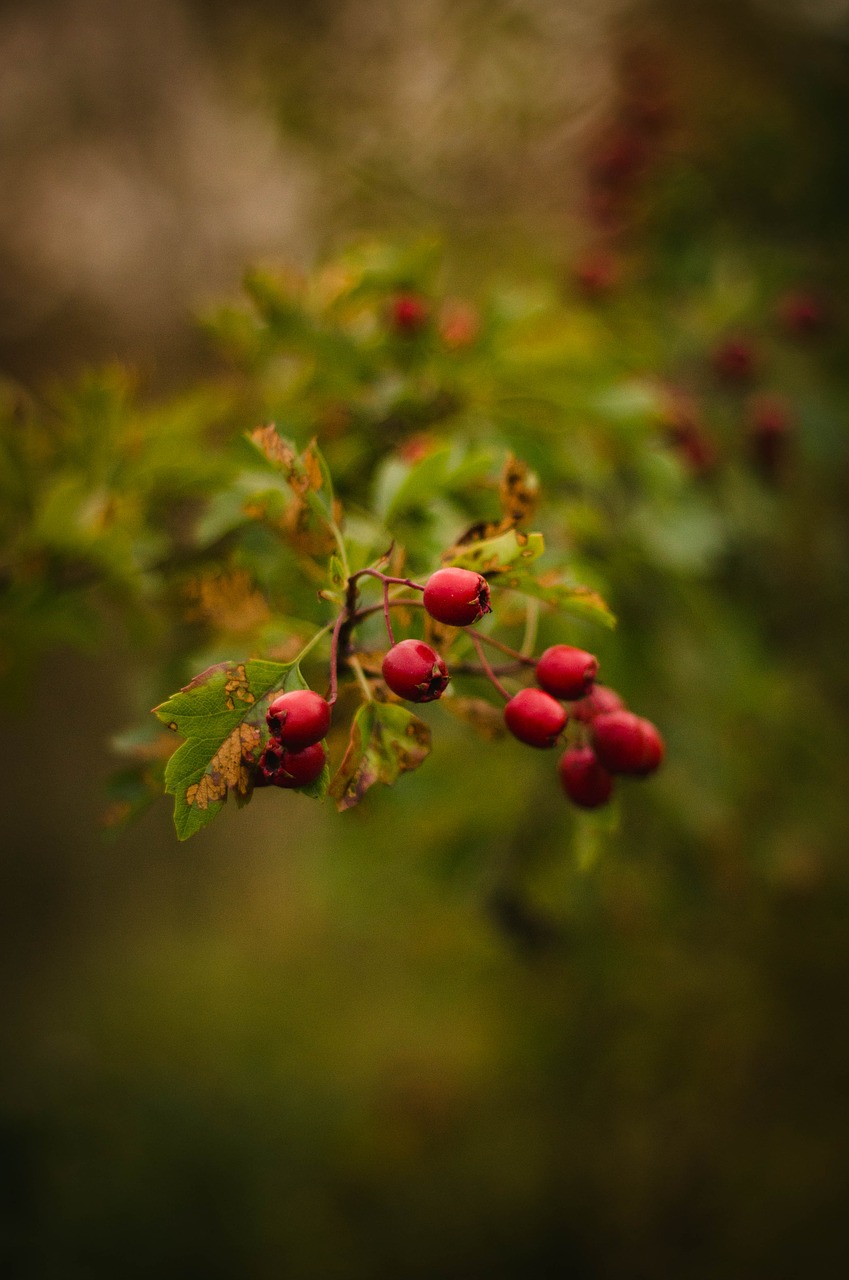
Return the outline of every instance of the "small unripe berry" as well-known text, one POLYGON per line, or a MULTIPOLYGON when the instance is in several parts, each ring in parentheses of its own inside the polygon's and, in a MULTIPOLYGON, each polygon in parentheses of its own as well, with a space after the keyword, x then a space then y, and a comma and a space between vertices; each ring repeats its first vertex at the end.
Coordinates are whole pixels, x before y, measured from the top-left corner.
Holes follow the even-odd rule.
POLYGON ((326 735, 331 719, 331 708, 324 698, 311 689, 287 691, 274 699, 268 709, 266 720, 272 736, 284 746, 293 751, 299 751, 318 742, 326 735))
POLYGON ((611 773, 645 775, 658 767, 663 757, 663 741, 654 724, 625 710, 611 712, 597 717, 593 722, 593 746, 600 761, 611 773))
POLYGON ((459 627, 472 624, 491 611, 489 586, 485 578, 477 572, 455 567, 449 567, 437 571, 429 578, 424 590, 423 603, 428 613, 437 620, 445 624, 459 627))
POLYGON ((391 310, 391 319, 392 325, 396 332, 404 336, 412 336, 420 332, 428 322, 429 312, 426 301, 418 294, 408 291, 399 293, 392 299, 391 310))
POLYGON ((540 748, 549 748, 554 746, 567 721, 567 713, 561 704, 549 694, 540 689, 530 687, 522 690, 512 697, 504 709, 504 721, 513 735, 528 745, 540 748))
POLYGON ((408 639, 398 643, 386 654, 382 666, 383 678, 391 690, 404 699, 419 703, 432 701, 440 698, 449 681, 449 675, 443 659, 432 647, 417 639, 408 639))
POLYGON ((259 763, 259 774, 264 777, 266 784, 286 788, 297 788, 309 785, 317 780, 323 771, 326 760, 326 750, 321 742, 315 743, 299 751, 290 751, 272 741, 267 744, 259 763))
POLYGON ((589 694, 573 704, 570 710, 572 717, 584 723, 591 723, 597 716, 626 708, 624 702, 614 690, 606 686, 595 684, 589 694))
POLYGON ((571 700, 582 698, 592 688, 599 665, 597 658, 590 653, 569 645, 555 645, 545 650, 536 665, 536 679, 541 688, 556 698, 571 700))
POLYGON ((581 807, 591 809, 603 805, 609 799, 613 789, 614 781, 611 775, 600 762, 590 746, 573 746, 568 749, 561 758, 558 765, 560 779, 564 790, 571 800, 581 807))

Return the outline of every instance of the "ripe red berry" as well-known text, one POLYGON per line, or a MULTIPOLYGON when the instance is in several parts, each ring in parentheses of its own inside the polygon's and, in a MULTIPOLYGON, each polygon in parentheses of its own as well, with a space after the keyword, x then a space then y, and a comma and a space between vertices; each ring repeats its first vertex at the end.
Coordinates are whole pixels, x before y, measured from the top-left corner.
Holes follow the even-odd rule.
POLYGON ((391 690, 404 699, 419 703, 432 701, 440 698, 450 680, 443 658, 430 646, 416 639, 406 639, 393 646, 385 656, 382 666, 383 678, 391 690))
POLYGON ((728 338, 714 350, 712 359, 715 371, 722 380, 731 383, 740 383, 749 381, 755 372, 756 356, 752 345, 746 338, 728 338))
POLYGON ((787 293, 779 300, 778 311, 779 318, 785 330, 793 336, 803 338, 818 334, 827 327, 829 317, 827 308, 819 296, 803 290, 787 293))
POLYGON ((549 748, 554 746, 567 721, 567 713, 561 704, 549 694, 540 689, 530 687, 522 690, 512 697, 504 709, 504 721, 513 735, 528 745, 540 748, 549 748))
POLYGON ((620 710, 598 716, 593 722, 593 746, 600 761, 611 773, 645 775, 658 767, 662 760, 664 751, 663 740, 654 725, 628 711, 620 710))
POLYGON ((323 771, 326 760, 326 750, 321 742, 315 743, 300 751, 290 751, 272 740, 266 746, 259 763, 259 775, 264 778, 266 785, 272 785, 284 788, 297 788, 309 785, 317 780, 323 771))
POLYGON ((594 299, 609 293, 619 283, 619 263, 610 253, 600 250, 587 252, 579 259, 574 268, 574 280, 579 290, 587 299, 594 299))
POLYGON ((561 644, 553 646, 545 650, 536 665, 536 679, 541 688, 556 698, 571 700, 582 698, 592 688, 599 665, 597 658, 590 653, 575 647, 561 644))
POLYGON ((789 404, 780 396, 765 395, 754 398, 749 406, 748 425, 750 454, 753 462, 763 475, 771 479, 776 477, 784 460, 793 426, 793 414, 789 404))
POLYGON ((611 775, 599 761, 591 747, 587 746, 573 746, 566 751, 559 761, 558 768, 563 789, 573 802, 583 808, 596 808, 607 802, 613 790, 614 781, 611 775))
POLYGON ((586 696, 573 704, 570 710, 572 716, 583 723, 590 723, 598 716, 610 712, 625 709, 625 704, 618 694, 609 687, 596 684, 586 696))
POLYGON ((655 771, 663 761, 665 750, 664 741, 657 728, 651 721, 641 718, 640 723, 644 734, 643 747, 643 762, 639 772, 642 777, 655 771))
POLYGON ((320 741, 326 735, 331 719, 331 709, 325 699, 311 689, 287 691, 274 699, 268 709, 266 719, 271 735, 291 751, 299 751, 320 741))
POLYGON ((491 611, 489 586, 485 578, 476 572, 456 567, 449 567, 437 571, 429 578, 424 590, 423 601, 427 612, 438 621, 453 626, 468 626, 491 611))
POLYGON ((407 291, 396 294, 391 305, 391 322, 395 331, 404 336, 412 336, 420 332, 427 323, 429 316, 429 311, 426 301, 418 294, 407 291))

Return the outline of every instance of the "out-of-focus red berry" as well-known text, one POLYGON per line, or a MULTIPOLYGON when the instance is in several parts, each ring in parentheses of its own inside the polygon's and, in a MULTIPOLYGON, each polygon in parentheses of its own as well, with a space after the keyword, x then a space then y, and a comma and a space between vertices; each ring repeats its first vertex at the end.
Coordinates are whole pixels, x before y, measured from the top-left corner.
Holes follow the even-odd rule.
POLYGON ((423 330, 428 323, 430 314, 428 303, 421 295, 411 292, 401 292, 394 297, 391 304, 391 318, 392 326, 397 333, 406 336, 414 336, 423 330))
POLYGON ((753 378, 757 364, 757 356, 752 343, 745 337, 729 337, 719 344, 712 353, 712 364, 717 375, 725 382, 739 384, 748 382, 753 378))

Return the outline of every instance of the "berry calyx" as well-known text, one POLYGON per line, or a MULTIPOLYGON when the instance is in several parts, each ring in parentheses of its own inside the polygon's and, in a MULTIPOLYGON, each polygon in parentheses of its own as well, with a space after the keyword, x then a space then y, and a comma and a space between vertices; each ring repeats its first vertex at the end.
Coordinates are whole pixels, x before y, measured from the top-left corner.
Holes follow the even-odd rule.
POLYGON ((654 771, 662 761, 664 750, 663 741, 655 726, 649 721, 639 717, 628 711, 620 710, 598 716, 593 722, 593 746, 600 761, 609 772, 642 776, 654 771))
POLYGON ((597 658, 592 654, 575 647, 566 645, 555 645, 545 650, 536 665, 536 679, 541 688, 556 698, 570 700, 579 699, 589 692, 593 685, 599 666, 597 658))
POLYGON ((286 692, 274 699, 267 710, 266 721, 273 738, 291 751, 299 751, 320 741, 326 734, 330 725, 331 709, 326 700, 313 690, 304 689, 286 692))
POLYGON ((391 319, 392 325, 396 332, 405 336, 412 336, 420 332, 426 324, 429 318, 429 311, 426 301, 419 295, 408 290, 397 294, 392 301, 391 308, 391 319))
POLYGON ((425 586, 423 597, 424 606, 431 617, 444 624, 461 627, 472 624, 491 611, 489 585, 483 576, 473 571, 454 567, 449 567, 437 571, 431 575, 425 586))
POLYGON ((608 686, 595 684, 590 692, 584 697, 574 703, 570 710, 571 717, 583 723, 589 724, 598 716, 606 713, 625 709, 625 704, 618 694, 608 686))
POLYGON ((382 666, 383 678, 390 689, 400 697, 416 703, 429 702, 440 698, 449 681, 449 675, 443 659, 432 647, 417 639, 406 639, 393 646, 385 656, 382 666))
POLYGON ((311 784, 320 777, 326 762, 326 750, 321 742, 315 743, 302 750, 296 751, 288 750, 272 740, 267 744, 259 761, 259 776, 264 779, 265 785, 272 785, 284 788, 300 788, 311 784))
POLYGON ((558 763, 558 770, 562 786, 567 796, 580 807, 590 809, 598 807, 606 803, 609 799, 614 786, 614 779, 601 763, 590 746, 573 746, 566 751, 558 763))
POLYGON ((504 709, 504 720, 511 733, 522 742, 537 748, 549 748, 553 746, 566 725, 567 713, 561 704, 549 694, 540 689, 529 687, 520 691, 509 700, 504 709))

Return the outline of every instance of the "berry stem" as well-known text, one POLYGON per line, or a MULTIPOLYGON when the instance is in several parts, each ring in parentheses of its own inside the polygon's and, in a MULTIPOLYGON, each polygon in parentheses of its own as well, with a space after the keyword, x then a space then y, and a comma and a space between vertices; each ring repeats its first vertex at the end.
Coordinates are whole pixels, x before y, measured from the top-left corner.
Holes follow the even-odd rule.
POLYGON ((526 604, 526 619, 524 636, 521 646, 521 654, 532 661, 532 656, 536 642, 540 609, 538 600, 528 596, 526 604))
POLYGON ((386 587, 390 584, 406 586, 421 592, 425 589, 423 584, 418 583, 408 578, 403 578, 386 575, 375 569, 371 568, 364 568, 349 576, 349 583, 354 583, 360 576, 368 576, 377 577, 386 587))
POLYGON ((470 632, 469 637, 477 651, 480 662, 484 672, 489 680, 503 697, 509 701, 512 696, 501 683, 492 668, 486 656, 481 643, 482 638, 475 633, 470 632))
POLYGON ((516 650, 491 636, 480 633, 471 633, 470 631, 469 635, 473 640, 477 640, 490 645, 525 665, 532 666, 536 666, 536 659, 526 653, 516 650))
POLYGON ((371 688, 366 678, 359 659, 356 655, 350 654, 347 659, 349 665, 353 671, 363 692, 367 702, 373 701, 373 696, 371 688))
POLYGON ((383 587, 383 605, 384 619, 389 641, 391 646, 395 646, 395 640, 392 628, 390 616, 389 582, 384 580, 383 587))
POLYGON ((333 625, 330 656, 330 688, 327 701, 331 707, 335 704, 338 694, 339 637, 343 624, 349 616, 347 606, 340 611, 333 625))

